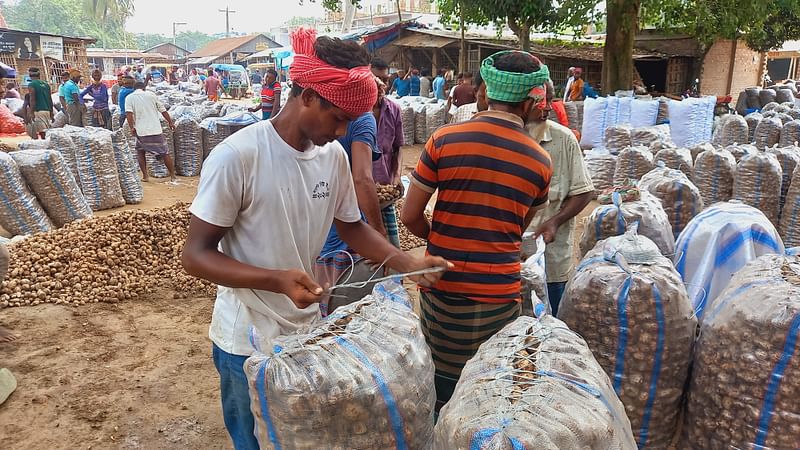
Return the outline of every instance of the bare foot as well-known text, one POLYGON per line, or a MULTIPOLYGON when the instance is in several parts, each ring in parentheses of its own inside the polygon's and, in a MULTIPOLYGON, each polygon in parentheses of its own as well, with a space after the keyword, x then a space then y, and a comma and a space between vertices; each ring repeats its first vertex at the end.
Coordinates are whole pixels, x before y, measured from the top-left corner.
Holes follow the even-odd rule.
POLYGON ((6 342, 10 342, 14 341, 18 339, 18 336, 14 335, 11 331, 1 326, 0 327, 0 343, 6 342))
POLYGON ((144 182, 150 182, 150 181, 149 177, 143 177, 141 181, 144 182))

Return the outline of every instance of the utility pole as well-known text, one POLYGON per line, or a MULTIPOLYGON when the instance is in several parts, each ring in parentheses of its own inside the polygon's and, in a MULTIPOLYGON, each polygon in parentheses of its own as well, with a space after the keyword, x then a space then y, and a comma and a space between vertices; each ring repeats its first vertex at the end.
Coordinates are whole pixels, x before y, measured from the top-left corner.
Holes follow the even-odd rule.
POLYGON ((396 2, 398 17, 399 23, 401 23, 403 22, 401 9, 400 0, 396 0, 396 2))
POLYGON ((231 36, 230 35, 230 21, 229 19, 231 14, 236 12, 235 10, 231 10, 227 5, 225 9, 221 9, 217 10, 220 12, 224 12, 225 13, 226 21, 226 38, 231 36))
POLYGON ((187 23, 185 22, 174 22, 172 23, 173 33, 173 45, 177 45, 176 40, 176 30, 177 26, 182 25, 187 25, 187 23))

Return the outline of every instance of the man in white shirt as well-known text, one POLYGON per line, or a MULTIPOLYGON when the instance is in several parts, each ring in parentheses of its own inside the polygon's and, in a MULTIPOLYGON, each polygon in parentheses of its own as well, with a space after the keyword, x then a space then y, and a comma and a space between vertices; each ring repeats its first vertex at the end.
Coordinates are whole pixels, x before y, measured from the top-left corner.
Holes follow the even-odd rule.
POLYGON ((168 170, 171 182, 176 182, 174 162, 169 150, 167 142, 162 132, 161 117, 165 119, 173 131, 175 127, 171 117, 154 93, 146 91, 144 82, 135 82, 134 87, 134 92, 126 97, 125 105, 126 121, 132 133, 136 138, 136 148, 139 165, 143 174, 142 181, 149 181, 145 153, 151 153, 158 159, 162 159, 168 170))
MULTIPOLYGON (((209 335, 213 343, 213 358, 220 376, 224 421, 237 450, 258 448, 243 364, 252 351, 248 336, 251 326, 266 340, 291 333, 320 317, 318 302, 324 290, 309 276, 333 222, 344 241, 362 256, 374 261, 386 261, 389 267, 402 273, 436 266, 447 268, 449 263, 438 257, 413 258, 392 245, 376 231, 361 220, 347 156, 336 138, 344 135, 351 120, 372 109, 377 99, 377 87, 369 66, 369 55, 356 43, 326 37, 316 38, 312 31, 300 30, 293 37, 295 56, 291 71, 293 85, 290 98, 277 117, 251 126, 231 136, 213 150, 204 163, 197 195, 190 209, 192 216, 182 261, 187 273, 219 284, 209 335), (313 48, 315 55, 304 54, 302 50, 313 48)), ((438 280, 441 272, 413 279, 425 287, 438 280)))
POLYGON ((563 100, 565 102, 569 101, 569 97, 572 85, 574 81, 574 75, 575 67, 569 67, 568 72, 568 78, 566 82, 563 100))

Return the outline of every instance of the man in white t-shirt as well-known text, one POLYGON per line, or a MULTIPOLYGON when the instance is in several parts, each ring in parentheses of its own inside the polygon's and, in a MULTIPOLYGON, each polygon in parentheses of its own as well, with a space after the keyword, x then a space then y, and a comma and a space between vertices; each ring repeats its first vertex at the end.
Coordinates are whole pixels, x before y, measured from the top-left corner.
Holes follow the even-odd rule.
MULTIPOLYGON (((314 33, 307 31, 293 35, 296 52, 291 70, 293 85, 290 98, 277 117, 248 127, 234 134, 214 149, 204 163, 197 195, 190 209, 192 217, 182 262, 188 273, 219 285, 209 335, 213 343, 213 358, 220 376, 224 420, 236 450, 258 448, 243 363, 253 350, 249 341, 249 331, 252 326, 266 339, 291 333, 319 317, 318 301, 324 290, 309 276, 333 223, 344 241, 362 256, 374 261, 385 261, 394 271, 407 272, 437 266, 448 268, 448 262, 436 257, 413 258, 393 246, 380 234, 361 220, 347 157, 342 147, 335 139, 345 134, 349 121, 372 109, 377 99, 377 87, 369 67, 369 55, 356 43, 323 37, 309 43, 303 39, 314 39, 314 33), (317 55, 306 55, 296 49, 313 48, 317 55)), ((414 279, 426 287, 440 278, 441 272, 414 279)))
POLYGON ((172 183, 176 181, 174 162, 161 126, 161 117, 165 119, 171 130, 175 129, 174 123, 163 105, 153 92, 146 91, 144 82, 135 82, 134 87, 135 91, 125 98, 125 107, 126 121, 132 133, 136 138, 136 147, 139 166, 143 174, 142 179, 146 183, 149 179, 146 161, 146 153, 151 153, 158 159, 162 159, 168 171, 172 183))
POLYGON ((575 79, 574 75, 575 67, 568 67, 568 77, 565 85, 565 89, 563 97, 563 101, 565 102, 569 101, 570 92, 572 87, 572 85, 575 79))

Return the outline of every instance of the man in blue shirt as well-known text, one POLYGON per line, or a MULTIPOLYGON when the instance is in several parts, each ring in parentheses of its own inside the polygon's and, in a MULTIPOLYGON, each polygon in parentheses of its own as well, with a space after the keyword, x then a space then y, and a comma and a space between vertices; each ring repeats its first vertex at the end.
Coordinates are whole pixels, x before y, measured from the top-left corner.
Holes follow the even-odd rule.
POLYGON ((437 73, 437 77, 433 80, 432 86, 434 93, 435 98, 439 100, 446 100, 445 87, 446 82, 444 78, 445 69, 439 69, 437 73))
MULTIPOLYGON (((378 160, 381 155, 377 145, 377 125, 376 120, 372 112, 368 112, 351 121, 348 127, 346 135, 338 139, 348 156, 358 203, 363 219, 383 236, 387 234, 385 229, 373 175, 373 161, 378 160)), ((333 286, 341 274, 345 272, 351 265, 351 260, 344 250, 353 255, 353 262, 362 259, 348 245, 341 240, 333 224, 314 270, 315 279, 322 287, 327 283, 333 286)), ((323 316, 327 315, 328 298, 323 298, 320 303, 320 311, 323 316)))
POLYGON ((406 72, 402 70, 397 72, 397 77, 394 82, 389 92, 396 91, 398 96, 402 97, 410 95, 411 83, 407 76, 406 72))
POLYGON ((126 99, 128 95, 134 92, 133 86, 135 82, 133 76, 127 75, 122 77, 121 83, 122 87, 119 92, 118 97, 118 103, 120 115, 120 128, 124 125, 126 118, 126 99))
POLYGON ((420 81, 419 70, 414 69, 410 71, 411 75, 409 78, 410 82, 410 96, 420 96, 420 81))
POLYGON ((79 84, 82 76, 79 70, 73 68, 69 70, 70 79, 63 86, 63 94, 66 104, 66 111, 69 125, 80 127, 83 127, 83 110, 82 97, 80 96, 80 92, 79 84))

